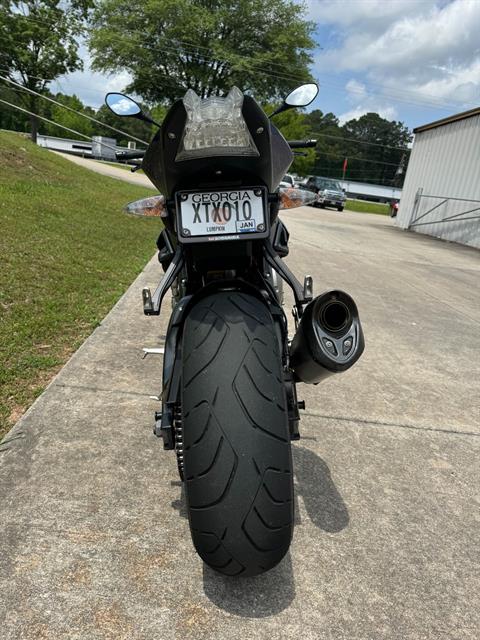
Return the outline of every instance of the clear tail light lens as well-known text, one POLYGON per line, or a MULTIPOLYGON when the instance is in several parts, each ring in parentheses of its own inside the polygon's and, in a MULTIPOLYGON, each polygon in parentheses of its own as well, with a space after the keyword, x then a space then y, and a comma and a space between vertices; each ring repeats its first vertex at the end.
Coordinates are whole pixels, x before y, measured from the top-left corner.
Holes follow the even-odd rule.
POLYGON ((259 152, 251 136, 242 114, 243 94, 237 87, 233 87, 225 98, 213 97, 202 100, 193 90, 189 89, 182 100, 188 115, 183 135, 175 161, 179 161, 214 156, 258 156, 259 152))

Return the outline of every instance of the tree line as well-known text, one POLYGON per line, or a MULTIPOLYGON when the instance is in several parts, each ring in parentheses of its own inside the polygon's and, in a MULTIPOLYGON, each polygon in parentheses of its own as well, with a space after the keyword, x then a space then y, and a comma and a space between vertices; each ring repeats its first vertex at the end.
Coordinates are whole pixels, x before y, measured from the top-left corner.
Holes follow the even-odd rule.
MULTIPOLYGON (((212 0, 151 0, 147 3, 125 0, 0 0, 0 73, 30 89, 146 141, 152 137, 152 127, 132 119, 119 120, 103 106, 97 111, 82 104, 78 97, 50 93, 49 87, 56 78, 84 67, 79 51, 81 38, 88 45, 94 69, 108 73, 128 72, 132 80, 125 90, 139 96, 156 120, 161 120, 168 104, 181 97, 190 86, 202 97, 221 95, 235 85, 255 96, 267 109, 300 83, 313 80, 310 69, 316 44, 313 37, 316 25, 305 19, 305 8, 294 0, 237 0, 233 4, 212 0)), ((402 123, 387 121, 373 112, 341 125, 336 115, 318 110, 308 112, 296 110, 280 114, 274 121, 287 138, 318 138, 317 148, 295 158, 292 170, 302 175, 313 174, 339 178, 344 172, 348 179, 386 184, 402 184, 411 134, 402 123)), ((0 81, 0 98, 89 136, 104 135, 117 138, 118 143, 125 144, 128 140, 78 115, 0 81)), ((0 127, 30 132, 34 140, 38 132, 65 137, 74 136, 52 124, 10 109, 0 102, 0 127)))

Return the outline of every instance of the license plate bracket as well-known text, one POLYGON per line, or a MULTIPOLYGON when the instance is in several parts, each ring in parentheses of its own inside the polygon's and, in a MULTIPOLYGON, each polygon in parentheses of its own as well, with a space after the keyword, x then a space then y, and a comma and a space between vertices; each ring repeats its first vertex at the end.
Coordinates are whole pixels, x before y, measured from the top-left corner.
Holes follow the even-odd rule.
POLYGON ((182 243, 243 240, 266 238, 269 234, 268 195, 266 187, 243 187, 226 189, 181 191, 176 194, 178 239, 182 243))

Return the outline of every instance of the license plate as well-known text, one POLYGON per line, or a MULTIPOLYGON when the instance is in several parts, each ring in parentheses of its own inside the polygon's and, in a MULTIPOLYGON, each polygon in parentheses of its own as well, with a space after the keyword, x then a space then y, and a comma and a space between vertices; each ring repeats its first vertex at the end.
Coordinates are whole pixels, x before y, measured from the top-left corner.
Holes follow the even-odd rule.
POLYGON ((180 242, 189 242, 244 239, 248 237, 266 237, 268 233, 266 217, 266 188, 240 188, 235 189, 212 191, 178 192, 177 199, 179 216, 178 233, 180 242))

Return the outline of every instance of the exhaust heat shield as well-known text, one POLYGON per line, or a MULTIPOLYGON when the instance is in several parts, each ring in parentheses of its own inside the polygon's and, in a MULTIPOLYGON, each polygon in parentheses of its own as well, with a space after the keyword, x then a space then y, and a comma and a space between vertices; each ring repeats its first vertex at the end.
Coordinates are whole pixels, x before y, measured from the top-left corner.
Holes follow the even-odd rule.
POLYGON ((346 371, 359 359, 364 349, 364 339, 357 308, 351 296, 340 290, 333 290, 320 295, 310 302, 305 309, 292 342, 290 350, 290 365, 298 380, 310 384, 316 384, 326 377, 335 373, 346 371))

